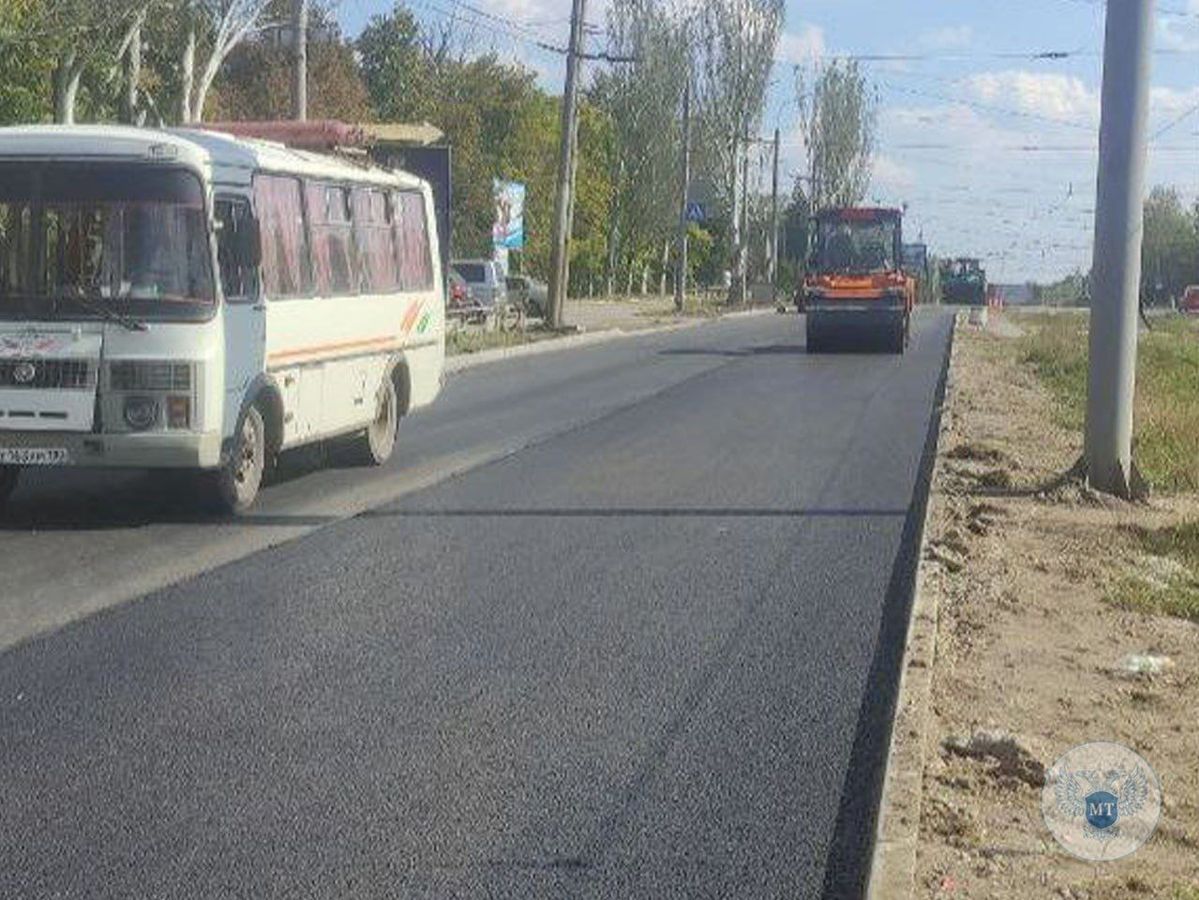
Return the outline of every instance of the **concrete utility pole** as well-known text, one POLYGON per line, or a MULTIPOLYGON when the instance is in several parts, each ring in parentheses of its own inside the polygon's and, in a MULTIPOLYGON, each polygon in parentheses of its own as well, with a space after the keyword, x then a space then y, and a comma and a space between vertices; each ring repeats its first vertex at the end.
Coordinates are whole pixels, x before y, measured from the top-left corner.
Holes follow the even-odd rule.
POLYGON ((293 119, 302 122, 307 120, 308 95, 307 86, 307 47, 308 25, 308 0, 292 0, 293 62, 293 119))
POLYGON ((1139 491, 1139 479, 1131 455, 1143 222, 1143 197, 1146 161, 1151 54, 1154 20, 1154 0, 1108 0, 1107 11, 1091 305, 1088 392, 1084 460, 1089 484, 1097 490, 1129 497, 1139 491))
POLYGON ((684 310, 688 272, 688 237, 689 225, 688 216, 691 158, 691 85, 689 77, 684 91, 683 106, 683 127, 681 161, 680 206, 677 241, 677 269, 675 283, 675 308, 680 312, 684 310))
POLYGON ((773 149, 771 228, 770 263, 771 300, 773 306, 778 304, 778 282, 780 258, 779 251, 780 236, 779 217, 780 142, 780 131, 777 127, 774 134, 773 149))
POLYGON ((570 223, 575 167, 574 158, 577 145, 578 119, 578 87, 580 75, 586 0, 573 0, 571 32, 567 58, 566 79, 562 110, 562 121, 559 164, 551 249, 551 266, 548 290, 548 317, 550 328, 560 328, 569 280, 569 259, 570 223))
POLYGON ((745 140, 743 150, 741 184, 741 216, 739 252, 740 304, 746 304, 748 299, 749 229, 749 200, 748 193, 749 171, 749 150, 751 143, 747 135, 745 140))

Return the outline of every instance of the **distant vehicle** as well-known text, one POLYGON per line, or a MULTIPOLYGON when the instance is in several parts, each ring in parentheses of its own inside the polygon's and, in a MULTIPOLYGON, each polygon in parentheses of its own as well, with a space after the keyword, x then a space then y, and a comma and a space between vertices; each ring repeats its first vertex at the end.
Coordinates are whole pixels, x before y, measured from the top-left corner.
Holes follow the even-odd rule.
POLYGON ((5 274, 0 289, 0 471, 0 506, 15 488, 22 467, 115 467, 197 469, 207 492, 231 513, 249 508, 279 451, 334 438, 349 438, 362 461, 379 466, 392 455, 401 416, 432 401, 440 390, 444 358, 444 296, 430 186, 407 175, 211 132, 81 126, 0 129, 0 208, 7 210, 0 245, 5 274))
POLYGON ((982 307, 987 305, 987 277, 980 260, 972 258, 959 258, 942 262, 940 274, 943 303, 982 307))
POLYGON ((515 305, 523 307, 526 314, 540 318, 545 318, 548 305, 548 286, 528 276, 517 275, 507 277, 506 284, 509 301, 515 305))
POLYGON ((451 317, 466 317, 470 311, 470 294, 469 287, 463 277, 451 268, 447 274, 447 315, 451 317))
POLYGON ((913 283, 904 272, 902 260, 902 212, 895 209, 865 208, 841 208, 821 211, 815 218, 815 240, 803 289, 803 306, 807 314, 807 348, 810 353, 825 350, 837 334, 859 337, 869 332, 884 337, 887 348, 894 353, 903 353, 908 341, 914 297, 913 283))
POLYGON ((1187 286, 1179 305, 1179 311, 1191 315, 1199 315, 1199 285, 1187 286))
POLYGON ((494 260, 477 259, 473 260, 457 260, 452 263, 452 268, 463 278, 467 285, 471 305, 478 308, 489 316, 499 307, 505 306, 507 302, 507 290, 503 271, 500 263, 494 260))
POLYGON ((933 299, 929 296, 930 288, 928 246, 923 243, 904 243, 902 250, 903 268, 911 283, 911 288, 916 304, 929 302, 933 299))

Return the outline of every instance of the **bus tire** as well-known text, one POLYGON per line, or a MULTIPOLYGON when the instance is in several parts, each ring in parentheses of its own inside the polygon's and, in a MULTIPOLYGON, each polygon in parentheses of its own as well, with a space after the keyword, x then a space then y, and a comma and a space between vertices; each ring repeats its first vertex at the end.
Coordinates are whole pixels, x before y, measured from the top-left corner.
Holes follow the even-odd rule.
POLYGON ((258 404, 247 407, 235 431, 229 456, 215 474, 217 495, 222 511, 238 516, 247 511, 256 500, 266 469, 267 442, 265 421, 258 404))
POLYGON ((18 485, 21 469, 17 466, 5 465, 0 467, 0 509, 4 506, 18 485))
POLYGON ((378 466, 384 465, 391 457, 394 451, 398 432, 399 420, 399 401, 395 378, 389 375, 384 380, 378 392, 375 418, 362 434, 358 436, 355 448, 355 455, 362 465, 378 466))

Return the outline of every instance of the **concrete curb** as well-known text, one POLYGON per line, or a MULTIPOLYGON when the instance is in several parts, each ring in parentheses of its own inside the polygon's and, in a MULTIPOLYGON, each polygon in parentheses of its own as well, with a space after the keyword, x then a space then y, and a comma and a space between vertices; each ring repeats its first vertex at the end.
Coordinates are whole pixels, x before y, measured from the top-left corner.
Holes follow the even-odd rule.
POLYGON ((885 780, 878 816, 867 894, 868 900, 904 900, 915 897, 915 877, 922 808, 923 779, 929 736, 933 670, 936 654, 938 608, 936 594, 925 590, 926 574, 925 555, 929 521, 940 505, 935 492, 941 470, 941 445, 949 422, 946 414, 952 403, 957 330, 962 318, 956 315, 944 396, 941 407, 936 450, 929 485, 930 496, 920 528, 918 567, 915 591, 905 644, 896 709, 891 728, 885 780), (909 739, 898 745, 895 737, 905 733, 909 739))
POLYGON ((672 332, 701 326, 725 320, 760 316, 768 314, 777 314, 773 308, 764 308, 730 313, 712 318, 700 318, 666 325, 630 330, 616 328, 529 343, 479 352, 448 357, 445 363, 445 374, 453 374, 500 361, 568 350, 624 338, 672 332))

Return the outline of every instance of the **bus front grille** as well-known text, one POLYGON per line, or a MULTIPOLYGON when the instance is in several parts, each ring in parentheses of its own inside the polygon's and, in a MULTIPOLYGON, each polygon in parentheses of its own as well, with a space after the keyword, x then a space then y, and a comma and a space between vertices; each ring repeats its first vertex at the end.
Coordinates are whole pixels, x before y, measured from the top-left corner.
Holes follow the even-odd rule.
POLYGON ((0 388, 82 390, 89 389, 94 385, 92 368, 86 360, 29 359, 25 360, 0 360, 0 388))

